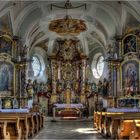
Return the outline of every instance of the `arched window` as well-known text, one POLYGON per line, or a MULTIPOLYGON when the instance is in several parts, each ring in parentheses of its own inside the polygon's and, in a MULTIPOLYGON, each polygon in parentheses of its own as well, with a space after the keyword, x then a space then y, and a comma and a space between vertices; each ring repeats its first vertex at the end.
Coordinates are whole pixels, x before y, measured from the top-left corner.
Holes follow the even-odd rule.
POLYGON ((32 66, 34 73, 34 75, 35 77, 40 75, 41 69, 41 64, 39 58, 37 56, 33 56, 32 61, 33 59, 32 66))
POLYGON ((94 65, 92 68, 92 70, 94 77, 98 79, 102 76, 104 68, 104 59, 102 55, 98 57, 96 63, 92 64, 94 65))

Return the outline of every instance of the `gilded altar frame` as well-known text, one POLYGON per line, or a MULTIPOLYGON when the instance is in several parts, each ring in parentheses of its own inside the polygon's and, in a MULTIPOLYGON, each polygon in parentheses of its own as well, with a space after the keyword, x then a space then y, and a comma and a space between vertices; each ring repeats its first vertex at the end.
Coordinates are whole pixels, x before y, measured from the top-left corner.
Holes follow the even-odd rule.
MULTIPOLYGON (((125 35, 122 40, 122 56, 125 56, 130 53, 136 53, 138 49, 137 45, 138 47, 138 37, 134 34, 130 33, 126 35, 125 35), (135 51, 130 52, 126 52, 125 54, 125 45, 127 44, 124 44, 125 39, 130 36, 134 36, 136 39, 136 46, 135 51)), ((131 43, 131 45, 132 45, 132 44, 131 43)))
MULTIPOLYGON (((123 70, 123 66, 127 63, 129 64, 130 62, 130 64, 134 62, 137 63, 138 67, 137 70, 138 68, 138 90, 140 89, 140 81, 139 83, 140 79, 140 62, 138 57, 138 53, 140 44, 140 37, 136 34, 134 30, 130 32, 129 32, 123 37, 122 42, 121 49, 121 53, 123 60, 123 61, 120 65, 120 69, 119 78, 121 82, 120 85, 121 92, 122 90, 121 96, 124 96, 125 92, 124 94, 123 83, 123 75, 124 71, 123 70), (125 44, 124 40, 128 37, 130 36, 134 36, 136 39, 136 44, 135 44, 136 46, 135 51, 132 51, 124 53, 124 44, 125 46, 124 42, 125 44)), ((138 95, 139 93, 140 92, 138 91, 138 95)))
POLYGON ((14 42, 11 36, 10 36, 6 34, 2 34, 4 35, 0 35, 0 39, 1 41, 2 37, 9 46, 7 47, 11 47, 10 50, 12 52, 9 52, 9 49, 8 51, 6 47, 8 46, 1 46, 0 44, 1 49, 0 56, 0 63, 5 63, 5 64, 10 66, 8 67, 13 67, 12 75, 11 73, 13 79, 10 80, 14 80, 12 82, 12 90, 8 92, 9 91, 0 91, 0 97, 8 97, 6 96, 10 97, 14 97, 15 95, 15 91, 16 81, 15 79, 16 67, 14 63, 13 61, 12 63, 12 59, 14 56, 14 47, 13 49, 14 45, 14 42))

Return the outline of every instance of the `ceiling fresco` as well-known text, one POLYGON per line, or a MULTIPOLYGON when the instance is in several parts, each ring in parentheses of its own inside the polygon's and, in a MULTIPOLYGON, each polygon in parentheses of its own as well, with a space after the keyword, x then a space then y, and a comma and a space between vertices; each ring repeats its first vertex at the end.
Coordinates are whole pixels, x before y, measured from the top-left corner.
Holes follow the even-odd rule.
MULTIPOLYGON (((49 29, 49 25, 52 21, 56 21, 56 23, 60 23, 58 19, 63 19, 67 15, 71 16, 73 20, 73 23, 78 21, 82 21, 83 26, 77 33, 77 38, 82 41, 86 41, 85 49, 84 50, 92 51, 94 54, 94 48, 99 47, 103 47, 105 52, 108 46, 112 41, 113 37, 117 35, 122 34, 126 28, 136 25, 140 22, 140 1, 119 1, 121 2, 115 1, 92 1, 85 0, 84 2, 81 0, 71 0, 71 4, 75 7, 86 3, 86 9, 82 8, 72 9, 65 9, 54 7, 51 10, 51 4, 55 4, 60 6, 65 4, 65 0, 56 0, 54 1, 48 0, 44 1, 0 1, 0 21, 7 21, 5 22, 0 22, 0 30, 6 30, 14 34, 22 37, 23 43, 32 48, 41 43, 45 40, 49 40, 51 42, 62 35, 62 30, 56 31, 60 33, 58 34, 54 33, 55 28, 49 29)), ((76 28, 73 28, 74 32, 76 32, 76 28)), ((68 31, 64 27, 63 30, 68 31)), ((50 49, 49 45, 47 49, 50 49)), ((63 35, 65 37, 66 37, 64 33, 63 35)), ((52 43, 47 42, 48 44, 52 43)))
POLYGON ((9 11, 8 13, 4 15, 1 17, 0 18, 0 31, 10 33, 8 34, 12 34, 13 33, 12 28, 12 24, 11 19, 9 11))

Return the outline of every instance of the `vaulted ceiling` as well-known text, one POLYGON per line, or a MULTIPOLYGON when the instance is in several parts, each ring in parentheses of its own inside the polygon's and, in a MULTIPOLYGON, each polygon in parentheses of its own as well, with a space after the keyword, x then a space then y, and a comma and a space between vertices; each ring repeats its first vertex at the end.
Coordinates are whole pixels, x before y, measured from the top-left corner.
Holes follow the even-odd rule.
MULTIPOLYGON (((83 8, 72 9, 68 10, 68 14, 75 18, 86 20, 85 21, 88 28, 86 32, 81 33, 78 37, 82 42, 83 38, 85 43, 86 42, 88 43, 84 46, 88 48, 86 53, 93 53, 95 48, 102 47, 104 50, 107 49, 108 44, 112 43, 114 36, 123 34, 124 30, 128 27, 130 27, 138 25, 140 21, 140 2, 136 1, 101 1, 71 0, 72 6, 85 3, 87 4, 87 11, 83 8)), ((62 0, 57 0, 53 1, 49 0, 43 1, 0 1, 0 20, 5 19, 4 23, 0 23, 0 26, 7 23, 11 31, 12 29, 13 34, 22 37, 23 43, 32 48, 36 46, 40 46, 47 51, 51 43, 57 36, 53 33, 48 30, 48 25, 50 21, 55 19, 62 18, 66 15, 66 10, 64 9, 53 8, 53 10, 51 10, 50 6, 53 2, 53 4, 64 5, 66 1, 62 0)))

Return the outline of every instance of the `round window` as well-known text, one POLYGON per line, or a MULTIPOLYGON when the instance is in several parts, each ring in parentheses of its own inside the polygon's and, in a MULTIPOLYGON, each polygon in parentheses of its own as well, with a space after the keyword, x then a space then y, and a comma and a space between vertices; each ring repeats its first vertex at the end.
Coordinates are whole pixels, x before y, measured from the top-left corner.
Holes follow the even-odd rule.
POLYGON ((34 72, 34 76, 39 76, 41 71, 41 64, 39 58, 37 56, 33 56, 32 60, 33 58, 32 67, 34 72))
POLYGON ((92 64, 94 65, 92 69, 92 70, 94 77, 98 79, 102 76, 104 68, 104 60, 103 56, 99 56, 97 59, 96 63, 92 64))

